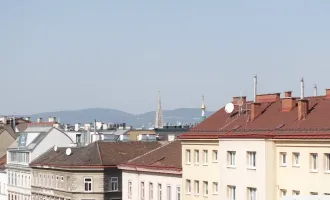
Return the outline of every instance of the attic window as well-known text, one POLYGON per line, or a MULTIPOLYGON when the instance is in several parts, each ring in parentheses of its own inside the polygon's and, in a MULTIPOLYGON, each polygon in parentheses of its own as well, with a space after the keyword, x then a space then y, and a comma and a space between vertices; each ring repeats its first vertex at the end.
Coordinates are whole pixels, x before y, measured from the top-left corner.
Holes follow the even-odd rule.
POLYGON ((21 147, 26 146, 27 134, 20 134, 18 142, 18 145, 21 147))

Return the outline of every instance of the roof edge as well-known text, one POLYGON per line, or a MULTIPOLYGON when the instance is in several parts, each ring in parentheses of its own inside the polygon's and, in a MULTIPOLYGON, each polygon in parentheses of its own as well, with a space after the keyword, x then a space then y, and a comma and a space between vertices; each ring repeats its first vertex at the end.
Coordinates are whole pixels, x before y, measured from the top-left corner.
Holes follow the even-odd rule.
POLYGON ((123 163, 119 165, 118 164, 118 169, 125 170, 133 171, 148 172, 162 173, 169 174, 177 174, 181 175, 182 173, 182 167, 180 168, 176 167, 162 166, 142 165, 132 164, 127 163, 123 163))

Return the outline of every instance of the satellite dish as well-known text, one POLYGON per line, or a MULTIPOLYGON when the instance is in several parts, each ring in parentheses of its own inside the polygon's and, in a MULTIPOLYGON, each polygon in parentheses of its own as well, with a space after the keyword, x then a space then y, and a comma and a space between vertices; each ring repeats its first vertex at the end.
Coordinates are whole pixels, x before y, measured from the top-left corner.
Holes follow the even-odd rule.
POLYGON ((225 112, 228 113, 232 113, 234 109, 234 104, 233 103, 229 103, 227 104, 226 104, 225 108, 225 112))
POLYGON ((66 151, 66 155, 70 155, 72 153, 71 148, 67 148, 66 151))
POLYGON ((56 152, 58 148, 55 144, 54 149, 55 153, 56 152))

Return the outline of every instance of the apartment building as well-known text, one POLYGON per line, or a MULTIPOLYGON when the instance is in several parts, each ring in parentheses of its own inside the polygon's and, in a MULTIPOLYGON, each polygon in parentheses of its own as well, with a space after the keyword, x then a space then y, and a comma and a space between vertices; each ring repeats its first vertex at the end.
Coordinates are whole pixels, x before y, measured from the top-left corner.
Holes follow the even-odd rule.
POLYGON ((7 200, 7 174, 5 170, 6 159, 6 155, 4 155, 4 156, 0 158, 0 200, 7 200))
POLYGON ((173 141, 134 159, 122 164, 118 165, 118 168, 122 170, 122 200, 144 200, 148 199, 153 200, 181 200, 181 188, 182 178, 181 180, 182 167, 181 150, 182 150, 180 141, 173 141))
POLYGON ((25 131, 19 133, 19 136, 13 144, 8 148, 7 153, 7 159, 6 170, 8 177, 7 187, 9 200, 30 200, 31 192, 31 168, 29 167, 29 163, 45 152, 50 146, 56 145, 60 147, 65 147, 70 145, 73 141, 66 134, 59 130, 53 127, 53 123, 36 123, 38 124, 31 123, 25 131))
POLYGON ((254 101, 247 101, 245 97, 233 97, 234 109, 231 113, 222 108, 197 126, 180 136, 182 143, 183 172, 182 176, 184 189, 183 200, 203 198, 193 194, 197 190, 193 183, 203 181, 205 187, 211 192, 213 188, 210 182, 218 182, 218 192, 213 195, 208 194, 208 198, 235 200, 239 199, 258 200, 278 200, 282 197, 289 195, 328 195, 330 190, 327 186, 330 182, 329 176, 330 162, 330 149, 328 148, 330 140, 330 124, 328 120, 330 116, 330 92, 328 88, 324 96, 303 97, 303 93, 298 97, 292 97, 292 92, 287 91, 281 99, 281 93, 255 95, 254 101), (217 152, 217 162, 206 165, 195 164, 197 159, 199 164, 203 158, 202 152, 217 152), (199 175, 203 172, 204 176, 199 175))
POLYGON ((82 200, 86 199, 93 200, 102 200, 106 199, 113 200, 117 200, 122 199, 122 175, 121 170, 117 168, 117 165, 144 154, 162 145, 158 142, 113 142, 97 141, 84 147, 64 148, 52 148, 33 161, 30 165, 32 169, 32 200, 54 199, 65 200, 82 200))

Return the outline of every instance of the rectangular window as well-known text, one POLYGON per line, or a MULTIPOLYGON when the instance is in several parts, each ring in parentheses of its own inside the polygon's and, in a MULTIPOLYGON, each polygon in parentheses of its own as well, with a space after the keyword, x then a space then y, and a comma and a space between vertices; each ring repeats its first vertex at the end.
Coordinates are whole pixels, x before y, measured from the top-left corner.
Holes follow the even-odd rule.
POLYGON ((189 164, 191 163, 191 151, 190 150, 186 150, 186 163, 189 164))
POLYGON ((236 165, 235 158, 236 152, 234 151, 228 151, 227 154, 227 163, 229 167, 235 167, 236 165))
POLYGON ((213 194, 218 194, 218 183, 217 182, 213 182, 213 187, 212 185, 213 189, 213 194))
POLYGON ((213 162, 218 162, 218 151, 217 150, 213 150, 212 153, 212 158, 213 162))
POLYGON ((49 174, 48 173, 47 180, 48 178, 48 182, 47 186, 51 187, 51 178, 49 174))
POLYGON ((141 188, 140 186, 141 190, 141 200, 144 200, 145 196, 145 189, 144 182, 139 183, 141 184, 141 188))
POLYGON ((118 177, 110 177, 110 185, 109 183, 110 187, 109 190, 112 191, 118 191, 119 190, 118 185, 119 185, 118 182, 118 177))
POLYGON ((280 197, 283 197, 287 195, 287 190, 283 189, 281 189, 280 192, 280 197))
MULTIPOLYGON (((90 178, 84 178, 84 191, 87 192, 91 192, 92 190, 92 179, 90 178)), ((57 179, 59 178, 57 177, 56 177, 57 179)))
POLYGON ((311 171, 315 171, 313 172, 317 171, 318 167, 317 162, 318 162, 318 158, 317 153, 311 153, 310 155, 310 159, 311 171))
POLYGON ((310 192, 310 195, 318 195, 318 193, 316 192, 310 192))
POLYGON ((324 195, 330 195, 330 193, 324 193, 324 195))
POLYGON ((247 152, 247 160, 248 168, 252 168, 252 169, 256 168, 256 152, 247 152))
POLYGON ((162 200, 162 185, 160 184, 158 184, 158 200, 162 200))
POLYGON ((330 170, 330 154, 329 153, 325 153, 324 156, 325 160, 324 164, 325 162, 325 171, 329 172, 330 170))
POLYGON ((64 189, 64 178, 65 177, 61 176, 60 184, 60 188, 63 189, 64 189))
POLYGON ((228 186, 228 194, 229 200, 236 200, 236 187, 234 186, 228 186))
POLYGON ((186 180, 186 193, 191 193, 191 181, 190 180, 186 180))
POLYGON ((128 183, 128 196, 129 198, 132 197, 132 183, 130 180, 128 183))
POLYGON ((153 195, 154 197, 153 190, 153 183, 149 183, 149 200, 153 200, 153 195))
POLYGON ((176 188, 176 200, 181 200, 181 190, 179 186, 176 188))
POLYGON ((255 188, 248 188, 248 200, 257 200, 257 189, 255 188))
POLYGON ((208 163, 208 150, 203 150, 203 163, 206 164, 208 163))
POLYGON ((199 181, 195 180, 194 183, 194 193, 197 195, 199 195, 199 181))
POLYGON ((292 195, 300 195, 300 191, 294 190, 292 191, 292 195))
POLYGON ((293 166, 299 166, 299 162, 300 154, 298 152, 294 152, 293 155, 293 166))
POLYGON ((51 179, 51 187, 55 186, 54 183, 54 176, 52 176, 51 179))
POLYGON ((171 187, 169 184, 167 187, 167 200, 171 200, 172 193, 171 192, 171 187))
POLYGON ((208 182, 207 181, 203 181, 203 195, 206 196, 208 195, 208 182))
POLYGON ((56 187, 58 190, 59 186, 59 178, 60 177, 56 176, 56 187))
POLYGON ((281 152, 280 155, 280 165, 283 166, 287 166, 287 154, 285 152, 281 152))
POLYGON ((195 150, 194 153, 195 151, 195 164, 199 164, 199 150, 195 150))

